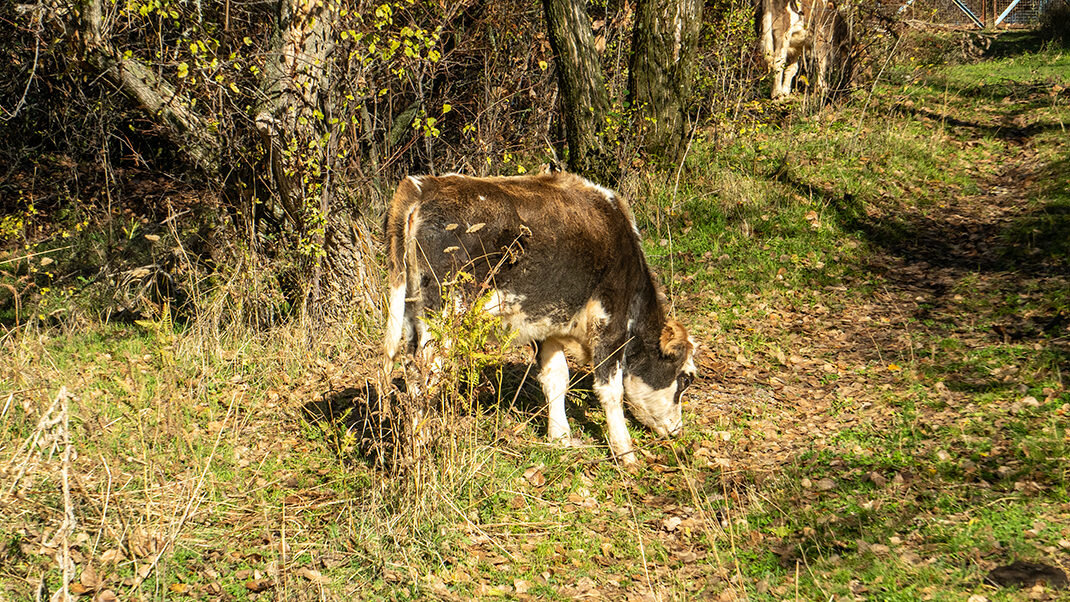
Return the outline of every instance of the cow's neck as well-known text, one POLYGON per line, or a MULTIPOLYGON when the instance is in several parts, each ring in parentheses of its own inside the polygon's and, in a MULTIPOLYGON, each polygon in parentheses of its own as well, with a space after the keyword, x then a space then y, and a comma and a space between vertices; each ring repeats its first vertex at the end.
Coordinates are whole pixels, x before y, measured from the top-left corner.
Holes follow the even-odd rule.
POLYGON ((660 301, 658 292, 649 272, 645 270, 630 305, 628 323, 629 327, 628 336, 631 342, 628 347, 629 351, 626 355, 638 352, 643 349, 658 348, 662 329, 665 324, 665 312, 660 301))

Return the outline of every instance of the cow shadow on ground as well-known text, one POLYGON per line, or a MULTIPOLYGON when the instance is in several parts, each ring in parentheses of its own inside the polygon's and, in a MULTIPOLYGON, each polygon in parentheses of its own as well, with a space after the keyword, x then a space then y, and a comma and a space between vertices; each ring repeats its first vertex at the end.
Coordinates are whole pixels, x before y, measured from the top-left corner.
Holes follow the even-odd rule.
MULTIPOLYGON (((299 408, 304 419, 319 430, 319 434, 328 442, 332 451, 347 460, 361 461, 374 465, 390 455, 383 448, 383 443, 394 441, 394 433, 390 422, 384 415, 383 408, 395 394, 394 390, 384 396, 380 394, 378 386, 371 379, 353 386, 329 390, 299 408)), ((394 384, 403 386, 403 381, 399 378, 394 384)))
MULTIPOLYGON (((317 428, 333 450, 348 460, 375 466, 389 464, 399 443, 396 439, 400 431, 391 418, 409 401, 408 386, 404 377, 396 376, 384 394, 378 384, 369 379, 349 387, 329 390, 300 407, 302 417, 317 428)), ((547 407, 538 379, 538 366, 524 361, 508 361, 483 367, 472 387, 463 381, 457 385, 458 395, 444 396, 438 394, 432 404, 437 414, 453 416, 462 420, 480 419, 507 414, 511 419, 505 423, 511 427, 524 422, 535 436, 544 441, 547 435, 547 407), (452 404, 448 411, 444 406, 445 402, 452 404)), ((574 369, 566 402, 566 413, 574 430, 589 435, 595 442, 605 442, 604 426, 591 418, 587 410, 598 403, 593 393, 593 378, 588 371, 574 369)), ((491 440, 501 437, 503 433, 486 433, 491 440)), ((500 424, 496 421, 483 420, 482 425, 500 424)))

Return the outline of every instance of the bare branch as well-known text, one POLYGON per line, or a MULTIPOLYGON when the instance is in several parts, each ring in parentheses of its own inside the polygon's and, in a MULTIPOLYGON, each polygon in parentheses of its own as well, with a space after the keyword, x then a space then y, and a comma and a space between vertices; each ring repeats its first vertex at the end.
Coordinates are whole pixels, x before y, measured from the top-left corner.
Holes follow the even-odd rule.
POLYGON ((135 101, 146 112, 173 131, 175 141, 183 147, 196 165, 206 174, 214 174, 219 172, 218 158, 220 144, 217 137, 211 134, 202 117, 190 109, 191 103, 168 82, 158 76, 149 68, 136 59, 123 57, 116 52, 102 33, 103 12, 101 0, 85 0, 82 4, 82 17, 81 30, 89 62, 100 71, 121 90, 135 101))

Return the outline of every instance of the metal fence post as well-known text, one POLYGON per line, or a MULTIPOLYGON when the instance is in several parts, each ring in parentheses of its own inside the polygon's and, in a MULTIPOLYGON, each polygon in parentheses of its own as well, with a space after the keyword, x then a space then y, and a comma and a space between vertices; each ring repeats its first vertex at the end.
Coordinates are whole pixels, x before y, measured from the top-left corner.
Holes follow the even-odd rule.
POLYGON ((985 24, 978 18, 962 0, 952 0, 957 7, 965 14, 976 24, 978 28, 983 29, 985 28, 985 24))
POLYGON ((1012 11, 1015 7, 1019 4, 1020 0, 1013 0, 1009 6, 999 15, 995 22, 995 26, 998 26, 1012 11))

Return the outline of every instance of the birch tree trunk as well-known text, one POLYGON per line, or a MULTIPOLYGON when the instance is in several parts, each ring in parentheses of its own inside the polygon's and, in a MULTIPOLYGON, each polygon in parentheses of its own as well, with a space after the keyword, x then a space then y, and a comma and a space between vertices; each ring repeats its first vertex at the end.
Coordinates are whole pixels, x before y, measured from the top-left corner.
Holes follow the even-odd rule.
POLYGON ((555 57, 562 109, 564 115, 569 152, 568 165, 571 170, 611 184, 618 178, 619 170, 609 152, 603 133, 610 104, 596 49, 590 20, 583 0, 544 0, 543 4, 551 46, 555 57))
POLYGON ((645 145, 648 152, 672 161, 679 160, 686 146, 687 128, 687 104, 693 83, 695 62, 702 19, 703 3, 699 0, 639 0, 633 34, 632 52, 629 73, 629 94, 646 126, 645 145))

